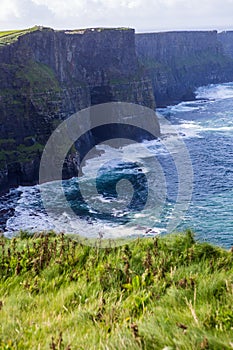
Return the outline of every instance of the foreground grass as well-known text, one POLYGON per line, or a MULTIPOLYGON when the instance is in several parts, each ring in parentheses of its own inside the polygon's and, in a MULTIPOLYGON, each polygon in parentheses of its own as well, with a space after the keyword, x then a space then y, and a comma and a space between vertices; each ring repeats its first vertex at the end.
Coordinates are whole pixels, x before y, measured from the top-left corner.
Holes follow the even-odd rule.
POLYGON ((61 235, 53 237, 46 235, 31 238, 23 237, 10 240, 0 237, 0 349, 54 349, 89 349, 181 349, 233 349, 233 253, 204 243, 196 243, 191 232, 182 234, 150 239, 139 239, 122 247, 101 248, 101 242, 94 247, 85 246, 76 239, 61 235))

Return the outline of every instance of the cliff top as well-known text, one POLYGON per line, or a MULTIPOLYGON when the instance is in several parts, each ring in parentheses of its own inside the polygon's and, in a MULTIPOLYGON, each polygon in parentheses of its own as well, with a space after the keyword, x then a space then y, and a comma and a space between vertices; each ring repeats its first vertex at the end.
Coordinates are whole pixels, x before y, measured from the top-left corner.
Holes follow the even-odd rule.
POLYGON ((152 32, 141 33, 137 33, 136 32, 137 36, 149 35, 153 36, 154 35, 171 35, 176 34, 181 35, 186 34, 190 35, 199 33, 198 34, 204 33, 202 34, 211 33, 217 33, 217 30, 175 30, 177 31, 173 30, 175 31, 170 31, 152 32))
MULTIPOLYGON (((136 31, 132 28, 126 27, 102 27, 80 28, 76 29, 56 30, 52 28, 35 25, 34 27, 20 30, 16 30, 0 31, 0 46, 7 45, 17 41, 20 36, 31 33, 37 31, 49 31, 58 32, 70 35, 78 34, 97 33, 115 31, 136 31)), ((203 34, 210 33, 216 33, 217 35, 217 30, 184 30, 180 31, 173 31, 155 32, 141 33, 137 33, 137 36, 144 36, 171 35, 177 34, 180 35, 186 34, 191 35, 195 33, 203 34)), ((224 31, 223 33, 228 33, 232 31, 224 31)))
POLYGON ((26 29, 20 30, 14 30, 4 31, 0 31, 0 45, 5 45, 10 44, 14 42, 18 39, 18 37, 35 31, 39 30, 43 27, 35 26, 34 27, 26 29))
POLYGON ((35 25, 34 27, 26 29, 18 30, 16 30, 0 31, 0 46, 7 45, 8 45, 18 40, 19 37, 23 35, 31 33, 37 31, 50 31, 59 32, 67 34, 83 34, 88 33, 95 32, 114 31, 134 31, 134 29, 130 28, 122 27, 116 28, 110 27, 88 28, 81 29, 65 30, 55 30, 51 28, 47 27, 39 26, 35 25))
POLYGON ((115 27, 117 28, 111 27, 100 27, 96 28, 85 28, 81 29, 65 30, 67 31, 61 30, 59 30, 57 31, 64 32, 67 34, 83 34, 91 32, 95 32, 112 31, 134 31, 134 29, 125 27, 115 27))

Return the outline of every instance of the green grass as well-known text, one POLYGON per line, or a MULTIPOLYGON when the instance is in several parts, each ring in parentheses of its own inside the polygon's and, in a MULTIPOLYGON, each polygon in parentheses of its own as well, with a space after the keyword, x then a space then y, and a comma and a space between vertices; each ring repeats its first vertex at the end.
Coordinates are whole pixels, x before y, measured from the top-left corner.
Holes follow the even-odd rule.
POLYGON ((38 26, 34 26, 34 27, 26 29, 19 30, 1 31, 0 32, 0 46, 3 45, 10 44, 16 41, 17 41, 18 37, 32 32, 38 30, 39 28, 38 26))
POLYGON ((0 38, 3 37, 16 34, 19 33, 23 32, 20 30, 11 30, 9 31, 1 31, 0 34, 0 38))
POLYGON ((191 232, 152 239, 140 239, 119 247, 103 249, 101 241, 92 247, 84 245, 78 238, 61 235, 47 234, 31 237, 25 232, 21 232, 21 237, 10 240, 0 238, 0 324, 0 349, 56 349, 113 349, 177 349, 181 350, 196 349, 233 349, 233 257, 232 253, 205 243, 196 243, 191 232))

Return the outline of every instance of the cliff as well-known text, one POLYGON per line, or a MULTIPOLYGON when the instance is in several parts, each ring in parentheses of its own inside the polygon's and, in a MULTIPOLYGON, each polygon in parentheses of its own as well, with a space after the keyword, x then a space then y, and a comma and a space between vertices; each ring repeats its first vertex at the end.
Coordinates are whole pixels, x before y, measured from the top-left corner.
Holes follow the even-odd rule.
POLYGON ((223 31, 225 32, 218 33, 218 39, 221 43, 224 51, 226 55, 227 55, 233 59, 233 31, 223 31))
POLYGON ((136 51, 141 62, 145 65, 148 74, 152 80, 156 102, 158 106, 162 106, 194 98, 194 90, 199 86, 211 83, 226 82, 233 79, 233 62, 231 58, 227 56, 221 43, 218 39, 217 31, 186 31, 182 32, 169 32, 141 34, 136 34, 136 51))
MULTIPOLYGON (((8 33, 0 35, 0 166, 0 188, 4 188, 8 185, 29 184, 36 183, 38 176, 39 160, 45 144, 55 127, 63 120, 75 112, 91 105, 112 101, 131 102, 154 108, 155 104, 151 82, 146 76, 136 56, 135 47, 135 37, 133 29, 92 29, 72 31, 55 31, 49 28, 36 27, 29 31, 8 33)), ((69 177, 77 174, 78 154, 74 149, 66 164, 64 177, 69 177)), ((93 136, 90 132, 85 139, 85 147, 94 142, 93 136)))
MULTIPOLYGON (((113 101, 132 102, 155 109, 155 100, 158 107, 194 98, 194 91, 198 86, 211 83, 233 81, 233 32, 224 32, 219 34, 215 31, 170 32, 141 34, 135 34, 133 29, 122 28, 110 29, 101 28, 69 31, 56 31, 49 28, 36 27, 23 31, 0 32, 0 191, 10 185, 37 183, 40 158, 44 147, 50 135, 60 122, 77 111, 92 105, 113 101)), ((81 151, 83 153, 102 137, 93 130, 84 136, 78 144, 78 151, 73 147, 64 165, 64 177, 69 177, 77 174, 81 151)), ((110 137, 114 135, 115 128, 106 130, 110 137)))

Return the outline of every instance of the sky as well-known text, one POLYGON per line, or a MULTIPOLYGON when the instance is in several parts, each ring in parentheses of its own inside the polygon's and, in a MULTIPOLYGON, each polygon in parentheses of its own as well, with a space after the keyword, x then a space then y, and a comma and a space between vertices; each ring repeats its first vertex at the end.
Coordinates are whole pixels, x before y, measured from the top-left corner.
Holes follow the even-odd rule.
POLYGON ((135 28, 137 32, 150 32, 176 30, 208 30, 216 29, 220 31, 233 29, 233 0, 126 0, 0 0, 0 30, 19 29, 31 27, 35 25, 40 25, 54 28, 55 29, 68 29, 98 27, 128 27, 135 28))

